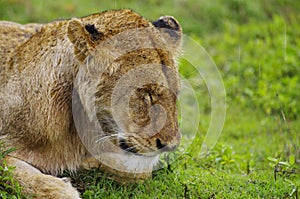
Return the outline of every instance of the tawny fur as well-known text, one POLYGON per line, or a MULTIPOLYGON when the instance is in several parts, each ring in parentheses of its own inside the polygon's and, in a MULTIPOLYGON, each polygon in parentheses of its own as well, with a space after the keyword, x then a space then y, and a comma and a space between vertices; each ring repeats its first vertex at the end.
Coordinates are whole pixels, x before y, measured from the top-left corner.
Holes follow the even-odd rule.
MULTIPOLYGON (((65 170, 76 171, 82 164, 84 167, 99 166, 96 159, 92 157, 83 137, 79 136, 74 122, 72 106, 72 98, 73 90, 76 90, 78 101, 78 114, 88 114, 92 96, 96 96, 96 105, 99 110, 98 120, 107 119, 107 115, 111 116, 111 100, 114 88, 119 78, 133 68, 150 63, 167 65, 170 69, 176 72, 175 62, 180 42, 166 50, 161 50, 168 41, 163 39, 169 35, 157 30, 152 23, 130 10, 123 9, 96 14, 78 19, 57 21, 42 25, 38 24, 21 25, 9 22, 0 22, 0 135, 6 146, 18 148, 7 159, 8 164, 17 166, 15 175, 25 189, 26 193, 35 194, 39 198, 77 198, 78 194, 70 183, 46 174, 58 175, 65 170), (109 38, 119 38, 115 35, 134 29, 148 28, 146 35, 141 34, 136 37, 110 41, 109 38), (153 49, 136 49, 131 52, 122 52, 122 47, 132 47, 133 43, 149 46, 153 49), (91 24, 95 26, 99 34, 93 35, 84 27, 91 24), (75 79, 79 71, 83 71, 83 78, 91 79, 91 81, 83 82, 79 79, 75 79), (87 68, 90 59, 97 68, 87 68), (106 49, 97 47, 105 44, 110 46, 106 49), (101 76, 94 75, 100 72, 101 76), (123 46, 118 46, 119 42, 123 46), (65 192, 61 190, 70 190, 65 192)), ((147 106, 144 101, 146 92, 154 92, 162 97, 153 96, 152 102, 165 107, 167 118, 166 124, 157 135, 144 139, 131 134, 127 136, 131 143, 136 142, 143 145, 149 145, 148 150, 155 152, 158 138, 170 146, 178 145, 180 138, 177 121, 176 96, 168 91, 161 89, 156 85, 150 85, 133 95, 130 101, 130 116, 134 122, 143 125, 150 123, 147 106)), ((125 152, 113 152, 120 155, 121 164, 114 160, 108 160, 113 164, 119 164, 129 172, 131 165, 127 165, 128 160, 141 161, 135 156, 127 156, 125 152)), ((160 72, 173 91, 177 93, 178 89, 178 79, 162 68, 160 72)), ((157 158, 149 159, 149 165, 145 171, 137 169, 141 174, 141 178, 148 177, 152 166, 157 162, 157 158)), ((101 151, 111 147, 107 143, 96 149, 101 151)), ((133 123, 126 123, 126 131, 131 132, 133 123)), ((90 125, 82 121, 82 131, 90 125)), ((118 175, 118 171, 107 168, 108 171, 118 175)), ((149 152, 137 147, 139 153, 149 152)), ((126 172, 120 172, 120 176, 126 178, 126 172)), ((181 30, 176 30, 180 36, 181 30)), ((132 177, 140 178, 137 174, 132 177)), ((106 158, 109 154, 102 157, 106 158)))

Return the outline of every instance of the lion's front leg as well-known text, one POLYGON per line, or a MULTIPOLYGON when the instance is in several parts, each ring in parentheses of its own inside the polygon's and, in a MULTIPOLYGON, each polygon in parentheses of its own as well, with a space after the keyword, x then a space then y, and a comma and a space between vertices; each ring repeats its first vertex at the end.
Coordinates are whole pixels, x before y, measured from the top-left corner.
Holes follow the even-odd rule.
POLYGON ((54 199, 58 198, 71 199, 79 199, 79 194, 75 188, 71 184, 69 180, 64 178, 59 178, 41 173, 39 170, 27 163, 19 159, 13 157, 7 156, 5 159, 8 166, 15 166, 14 174, 14 178, 19 182, 23 189, 23 192, 32 196, 35 198, 41 198, 54 199))

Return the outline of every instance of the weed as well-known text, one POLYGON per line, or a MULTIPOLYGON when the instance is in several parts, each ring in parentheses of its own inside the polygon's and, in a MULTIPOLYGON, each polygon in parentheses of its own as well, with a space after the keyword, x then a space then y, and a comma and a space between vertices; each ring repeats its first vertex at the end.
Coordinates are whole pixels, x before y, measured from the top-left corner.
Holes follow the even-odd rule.
POLYGON ((4 150, 3 148, 3 144, 0 143, 0 198, 7 199, 14 199, 25 198, 25 195, 22 194, 22 190, 18 182, 13 179, 13 175, 14 167, 10 166, 7 166, 4 157, 16 149, 12 149, 4 150))

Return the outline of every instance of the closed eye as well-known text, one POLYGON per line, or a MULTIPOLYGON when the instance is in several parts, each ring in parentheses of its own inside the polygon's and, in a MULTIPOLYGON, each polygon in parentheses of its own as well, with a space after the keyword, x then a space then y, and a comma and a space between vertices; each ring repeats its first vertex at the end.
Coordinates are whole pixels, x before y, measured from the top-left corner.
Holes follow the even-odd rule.
POLYGON ((149 92, 145 93, 144 98, 147 104, 150 105, 151 105, 153 101, 153 97, 152 97, 151 93, 147 93, 149 92))
POLYGON ((151 93, 148 93, 149 97, 150 97, 150 101, 153 102, 153 99, 151 93))

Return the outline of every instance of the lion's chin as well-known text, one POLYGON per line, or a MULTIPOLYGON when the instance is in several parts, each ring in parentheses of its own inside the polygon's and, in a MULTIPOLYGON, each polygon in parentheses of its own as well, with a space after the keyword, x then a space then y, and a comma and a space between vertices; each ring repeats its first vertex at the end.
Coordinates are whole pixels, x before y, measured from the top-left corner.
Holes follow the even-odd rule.
POLYGON ((100 155, 97 159, 101 162, 101 166, 102 170, 106 172, 109 177, 121 183, 133 182, 137 182, 151 177, 153 168, 158 164, 159 160, 159 156, 157 155, 148 156, 132 154, 133 153, 118 153, 108 152, 100 155))

